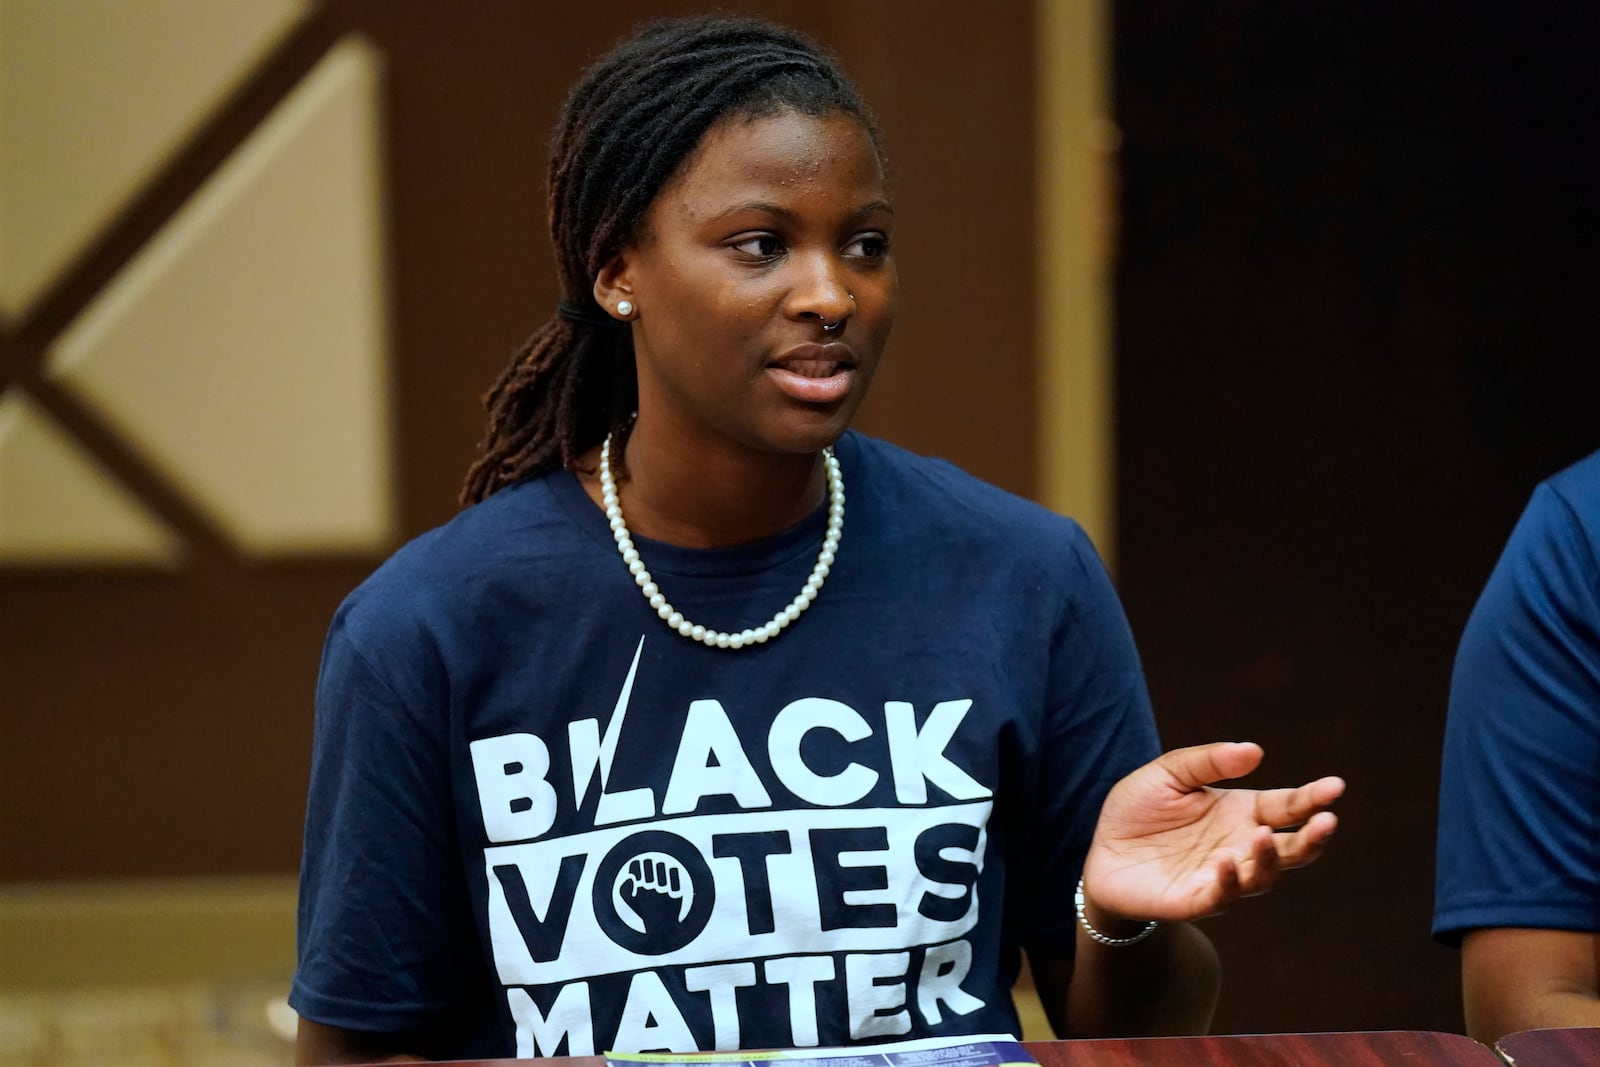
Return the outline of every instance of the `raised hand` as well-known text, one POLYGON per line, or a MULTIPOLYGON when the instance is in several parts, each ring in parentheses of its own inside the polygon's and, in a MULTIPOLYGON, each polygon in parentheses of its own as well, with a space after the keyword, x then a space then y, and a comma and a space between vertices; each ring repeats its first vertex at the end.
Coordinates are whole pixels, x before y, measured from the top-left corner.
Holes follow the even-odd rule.
POLYGON ((1127 919, 1189 920, 1219 913, 1240 898, 1269 891, 1283 871, 1308 864, 1322 853, 1335 829, 1338 818, 1328 809, 1345 790, 1343 779, 1328 776, 1298 787, 1262 790, 1217 787, 1214 783, 1244 776, 1259 767, 1264 751, 1254 743, 1222 742, 1167 752, 1114 785, 1103 806, 1084 869, 1086 895, 1100 911, 1127 919))
POLYGON ((639 933, 656 933, 676 926, 687 914, 691 903, 687 881, 680 877, 682 869, 676 860, 653 853, 648 853, 630 860, 619 886, 623 899, 631 913, 619 908, 618 915, 639 933))

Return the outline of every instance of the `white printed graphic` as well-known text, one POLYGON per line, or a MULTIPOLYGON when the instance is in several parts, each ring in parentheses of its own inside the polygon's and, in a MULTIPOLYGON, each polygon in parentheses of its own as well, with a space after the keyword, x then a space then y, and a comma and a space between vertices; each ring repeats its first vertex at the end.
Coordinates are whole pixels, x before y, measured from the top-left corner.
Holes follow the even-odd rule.
POLYGON ((672 912, 672 902, 676 902, 677 920, 680 924, 687 919, 694 901, 694 886, 687 870, 675 857, 662 852, 646 852, 632 859, 618 872, 612 887, 612 907, 628 926, 641 934, 648 934, 647 916, 661 909, 650 905, 641 906, 635 902, 647 895, 667 899, 666 910, 672 912))
POLYGON ((652 967, 804 953, 895 950, 950 941, 972 930, 978 915, 977 877, 981 873, 990 801, 940 808, 727 813, 653 822, 649 829, 605 828, 553 840, 486 849, 490 926, 500 980, 507 985, 542 985, 652 967), (665 860, 678 880, 679 896, 656 887, 654 870, 646 879, 633 869, 665 860))
POLYGON ((993 793, 955 758, 972 700, 951 698, 922 708, 898 699, 859 709, 834 699, 803 696, 751 721, 766 722, 765 746, 742 741, 725 706, 712 698, 691 701, 675 742, 639 745, 652 766, 629 766, 626 781, 663 783, 609 792, 643 652, 641 639, 603 735, 596 719, 568 720, 565 740, 520 732, 475 740, 469 745, 488 846, 484 850, 489 932, 495 965, 516 1028, 518 1056, 590 1055, 598 1048, 636 1051, 739 1047, 742 998, 786 1011, 789 1044, 816 1045, 825 1009, 832 1032, 873 1039, 910 1033, 917 1018, 930 1027, 986 1006, 962 984, 970 972, 993 793), (570 769, 571 795, 551 784, 570 769))

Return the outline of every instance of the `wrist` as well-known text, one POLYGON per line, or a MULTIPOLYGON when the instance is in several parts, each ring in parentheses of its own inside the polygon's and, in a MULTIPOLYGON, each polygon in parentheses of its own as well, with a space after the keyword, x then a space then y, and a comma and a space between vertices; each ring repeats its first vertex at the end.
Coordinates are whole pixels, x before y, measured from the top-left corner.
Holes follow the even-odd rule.
POLYGON ((1125 918, 1108 913, 1093 903, 1087 895, 1084 880, 1080 878, 1075 893, 1074 901, 1078 924, 1091 939, 1100 944, 1110 947, 1124 947, 1136 944, 1150 936, 1160 924, 1156 921, 1125 918))

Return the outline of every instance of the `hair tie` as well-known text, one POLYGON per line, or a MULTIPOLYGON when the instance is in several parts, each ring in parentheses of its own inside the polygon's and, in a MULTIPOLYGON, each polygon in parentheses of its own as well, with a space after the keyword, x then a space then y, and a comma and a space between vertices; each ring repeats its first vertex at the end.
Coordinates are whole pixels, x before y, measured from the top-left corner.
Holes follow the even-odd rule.
POLYGON ((563 300, 558 306, 557 313, 560 317, 572 322, 600 328, 620 328, 627 325, 596 308, 583 307, 563 300))

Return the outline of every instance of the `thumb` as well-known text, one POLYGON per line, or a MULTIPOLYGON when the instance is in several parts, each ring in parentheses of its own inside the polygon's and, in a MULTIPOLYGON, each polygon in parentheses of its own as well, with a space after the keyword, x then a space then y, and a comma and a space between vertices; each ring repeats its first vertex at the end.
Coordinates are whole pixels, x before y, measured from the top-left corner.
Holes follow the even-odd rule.
POLYGON ((1262 747, 1252 742, 1216 742, 1208 744, 1172 750, 1162 754, 1155 762, 1172 778, 1177 786, 1185 791, 1193 791, 1223 780, 1239 778, 1257 769, 1265 756, 1262 747))

